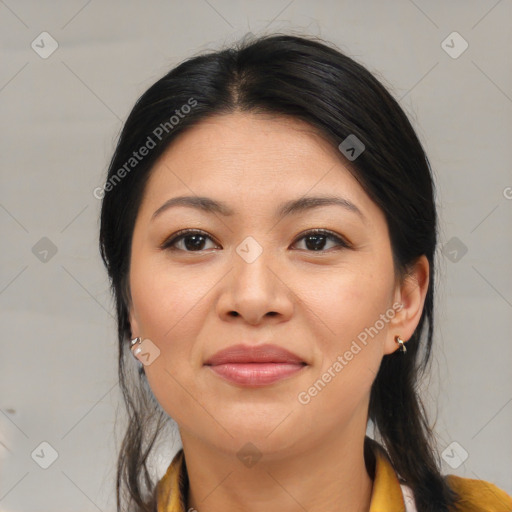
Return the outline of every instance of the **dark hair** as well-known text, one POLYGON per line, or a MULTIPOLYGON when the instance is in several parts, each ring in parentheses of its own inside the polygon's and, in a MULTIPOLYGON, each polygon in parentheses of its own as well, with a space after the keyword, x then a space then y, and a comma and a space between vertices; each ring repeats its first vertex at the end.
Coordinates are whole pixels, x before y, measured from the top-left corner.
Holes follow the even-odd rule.
POLYGON ((273 34, 251 39, 244 38, 231 47, 198 55, 184 61, 151 86, 137 101, 124 125, 110 164, 101 208, 100 251, 109 275, 117 311, 119 351, 119 380, 130 420, 120 450, 117 468, 117 507, 121 511, 122 485, 126 486, 133 511, 152 511, 156 509, 155 483, 148 471, 148 458, 157 438, 169 419, 152 394, 142 369, 137 375, 132 365, 125 366, 131 335, 129 316, 130 293, 128 279, 132 233, 146 183, 156 160, 179 134, 212 115, 241 111, 291 116, 306 122, 324 136, 335 148, 351 134, 365 145, 365 150, 353 161, 339 152, 340 158, 369 196, 385 214, 389 231, 396 277, 403 280, 418 257, 425 254, 430 265, 429 285, 420 322, 408 343, 406 357, 397 351, 384 357, 371 389, 369 416, 380 436, 396 471, 413 490, 418 512, 445 512, 458 498, 442 475, 434 437, 417 390, 419 377, 424 374, 430 359, 434 322, 434 259, 437 240, 437 219, 432 172, 422 145, 402 108, 372 73, 329 43, 313 37, 273 34), (134 154, 144 145, 151 148, 144 157, 135 159, 134 154), (428 333, 422 337, 426 321, 428 333))

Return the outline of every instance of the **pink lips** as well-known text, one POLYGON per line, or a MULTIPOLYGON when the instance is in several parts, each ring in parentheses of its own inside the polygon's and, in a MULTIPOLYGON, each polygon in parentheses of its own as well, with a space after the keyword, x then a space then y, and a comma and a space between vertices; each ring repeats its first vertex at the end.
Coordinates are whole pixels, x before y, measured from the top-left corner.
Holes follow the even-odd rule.
POLYGON ((208 359, 204 364, 212 369, 215 373, 232 382, 247 386, 260 386, 269 384, 290 376, 300 371, 307 365, 301 358, 287 350, 277 346, 268 344, 255 346, 249 346, 238 344, 218 352, 208 359))

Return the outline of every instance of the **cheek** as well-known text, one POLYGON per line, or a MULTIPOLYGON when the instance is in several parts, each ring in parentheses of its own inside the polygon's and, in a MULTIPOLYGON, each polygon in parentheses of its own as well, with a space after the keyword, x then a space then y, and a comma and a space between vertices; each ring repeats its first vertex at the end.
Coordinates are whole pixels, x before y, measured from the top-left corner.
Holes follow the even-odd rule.
POLYGON ((323 389, 323 399, 329 401, 343 399, 355 405, 362 396, 367 393, 377 373, 383 354, 383 345, 388 327, 387 322, 382 320, 389 308, 390 283, 375 278, 376 272, 366 266, 359 271, 339 273, 337 277, 324 282, 317 281, 317 286, 310 287, 307 293, 307 312, 309 308, 310 327, 317 325, 311 332, 316 340, 321 359, 314 377, 321 380, 318 387, 323 389))
POLYGON ((333 345, 337 348, 343 348, 343 344, 349 342, 375 323, 389 308, 389 299, 391 291, 391 282, 374 278, 375 273, 370 271, 352 271, 333 273, 317 279, 313 285, 311 279, 303 283, 301 297, 312 314, 318 318, 316 323, 323 334, 322 338, 330 340, 328 346, 333 345))
POLYGON ((139 324, 144 336, 155 340, 156 344, 162 344, 164 349, 171 340, 182 339, 193 335, 195 330, 199 328, 199 324, 190 320, 200 312, 209 288, 207 279, 196 276, 189 271, 185 272, 174 271, 162 262, 147 258, 135 261, 130 274, 132 297, 134 306, 139 324))
POLYGON ((203 322, 193 320, 204 313, 205 301, 201 302, 206 293, 195 280, 176 272, 171 272, 168 266, 146 260, 134 260, 130 275, 130 280, 133 304, 141 334, 144 338, 148 338, 160 349, 160 355, 149 365, 145 367, 145 373, 150 387, 156 399, 164 410, 180 425, 187 427, 191 417, 195 418, 204 413, 194 398, 201 395, 196 388, 196 384, 190 376, 194 371, 191 351, 193 347, 189 340, 197 338, 203 322))

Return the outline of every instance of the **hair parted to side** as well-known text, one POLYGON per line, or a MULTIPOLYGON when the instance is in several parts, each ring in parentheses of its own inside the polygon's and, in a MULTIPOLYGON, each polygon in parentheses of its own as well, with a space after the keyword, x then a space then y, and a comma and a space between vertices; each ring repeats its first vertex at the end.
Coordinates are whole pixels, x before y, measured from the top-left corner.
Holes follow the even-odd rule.
POLYGON ((129 322, 130 293, 128 279, 132 233, 146 183, 156 160, 179 134, 212 115, 242 111, 290 116, 307 122, 336 147, 352 133, 365 145, 366 150, 351 163, 340 153, 340 158, 369 196, 382 210, 388 224, 396 278, 402 280, 418 257, 425 254, 430 266, 429 285, 420 322, 407 344, 407 355, 397 351, 384 357, 371 389, 369 415, 397 472, 413 490, 418 512, 445 512, 458 498, 442 476, 433 434, 417 390, 418 382, 430 359, 434 325, 434 261, 437 239, 437 215, 435 205, 435 189, 428 159, 415 132, 402 108, 372 73, 329 43, 312 36, 273 34, 239 40, 231 47, 195 56, 181 63, 151 86, 137 101, 124 125, 108 170, 107 183, 102 201, 99 243, 101 256, 107 268, 116 305, 119 349, 119 379, 129 420, 118 458, 116 494, 118 511, 154 512, 156 508, 155 486, 147 465, 153 446, 169 419, 152 394, 143 371, 137 372, 125 360, 130 355, 129 344, 132 335, 129 322), (151 138, 152 149, 129 170, 125 164, 151 138))

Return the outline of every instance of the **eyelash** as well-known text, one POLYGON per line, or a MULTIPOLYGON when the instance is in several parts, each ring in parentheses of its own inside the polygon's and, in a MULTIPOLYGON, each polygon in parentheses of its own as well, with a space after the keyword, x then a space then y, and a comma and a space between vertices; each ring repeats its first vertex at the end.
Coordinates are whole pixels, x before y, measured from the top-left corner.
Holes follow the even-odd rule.
MULTIPOLYGON (((161 249, 166 250, 181 251, 187 253, 200 253, 204 250, 193 251, 178 249, 172 246, 183 239, 188 235, 201 235, 213 241, 211 237, 201 230, 190 229, 186 229, 178 232, 163 242, 160 246, 161 249)), ((317 235, 323 235, 337 243, 338 247, 333 250, 338 250, 341 248, 351 248, 351 245, 344 239, 328 230, 322 229, 312 229, 300 235, 294 242, 294 244, 308 236, 317 235)), ((313 251, 305 249, 306 252, 315 253, 323 253, 328 252, 333 249, 313 251)))

